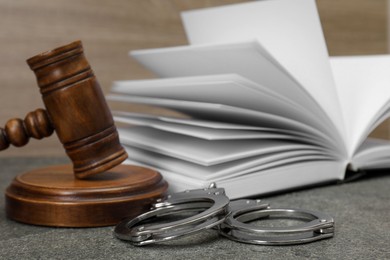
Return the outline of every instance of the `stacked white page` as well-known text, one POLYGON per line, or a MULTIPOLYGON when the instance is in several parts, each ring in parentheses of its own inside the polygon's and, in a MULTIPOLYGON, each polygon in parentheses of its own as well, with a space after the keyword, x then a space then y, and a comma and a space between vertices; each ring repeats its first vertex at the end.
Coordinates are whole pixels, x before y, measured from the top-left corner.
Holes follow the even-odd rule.
POLYGON ((366 139, 371 131, 388 117, 390 110, 390 57, 386 55, 359 57, 339 57, 329 58, 314 0, 264 0, 241 4, 182 12, 182 17, 190 45, 157 49, 132 51, 131 56, 157 75, 157 79, 122 81, 116 81, 108 98, 111 102, 144 104, 179 111, 183 116, 170 117, 163 115, 141 114, 136 111, 112 111, 119 128, 120 138, 130 157, 128 162, 158 169, 169 182, 172 191, 194 188, 207 187, 212 181, 225 188, 231 198, 245 197, 310 185, 342 180, 347 168, 354 170, 386 168, 390 166, 390 143, 386 140, 366 139))

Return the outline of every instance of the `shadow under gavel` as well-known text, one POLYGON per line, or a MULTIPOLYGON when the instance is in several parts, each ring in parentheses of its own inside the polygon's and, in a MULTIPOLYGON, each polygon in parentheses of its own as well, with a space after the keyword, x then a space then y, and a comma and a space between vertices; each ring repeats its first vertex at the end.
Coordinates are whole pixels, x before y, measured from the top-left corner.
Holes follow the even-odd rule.
POLYGON ((10 144, 18 147, 27 144, 30 137, 38 139, 49 136, 55 131, 74 167, 62 166, 48 167, 31 171, 16 177, 6 191, 6 213, 9 218, 26 223, 39 225, 73 227, 114 225, 123 218, 139 214, 148 209, 155 199, 163 196, 167 189, 167 184, 158 172, 147 168, 120 164, 127 158, 127 154, 119 141, 119 137, 112 116, 98 82, 85 56, 81 42, 77 41, 38 55, 26 61, 35 74, 46 110, 38 109, 27 114, 25 119, 12 119, 7 122, 5 128, 0 128, 0 151, 8 148, 10 144))

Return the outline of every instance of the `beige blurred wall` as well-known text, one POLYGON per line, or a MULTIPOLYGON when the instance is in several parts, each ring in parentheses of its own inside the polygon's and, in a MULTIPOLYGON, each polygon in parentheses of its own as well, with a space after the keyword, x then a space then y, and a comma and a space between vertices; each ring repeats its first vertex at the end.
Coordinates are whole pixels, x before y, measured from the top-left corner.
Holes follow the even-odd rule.
MULTIPOLYGON (((231 0, 119 0, 112 1, 94 0, 55 0, 0 0, 0 125, 3 126, 8 119, 14 117, 24 117, 27 112, 43 105, 36 85, 34 76, 25 63, 26 59, 39 53, 78 39, 83 41, 87 56, 106 94, 113 80, 153 77, 154 76, 127 57, 128 50, 172 46, 188 44, 180 21, 180 11, 185 10, 247 1, 231 0)), ((387 53, 387 0, 317 0, 330 54, 335 55, 387 53)), ((64 155, 63 149, 55 136, 45 140, 33 141, 24 148, 11 148, 2 152, 0 156, 22 156, 26 155, 43 156, 64 155)), ((375 136, 388 137, 388 122, 376 131, 375 136)))

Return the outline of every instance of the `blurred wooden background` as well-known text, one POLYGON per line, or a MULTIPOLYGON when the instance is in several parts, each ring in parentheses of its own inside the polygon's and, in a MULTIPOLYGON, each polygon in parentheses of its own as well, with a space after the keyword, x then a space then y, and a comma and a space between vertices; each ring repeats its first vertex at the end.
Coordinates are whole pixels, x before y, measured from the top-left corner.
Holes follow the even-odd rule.
MULTIPOLYGON (((0 123, 3 127, 8 119, 14 117, 24 117, 27 112, 43 105, 35 82, 35 78, 25 63, 26 59, 39 53, 78 39, 83 41, 87 56, 106 94, 113 80, 145 78, 154 76, 127 57, 128 50, 183 45, 187 43, 180 19, 180 11, 184 10, 242 2, 247 2, 242 0, 119 0, 112 1, 96 0, 0 0, 0 77, 1 81, 0 98, 0 123)), ((387 0, 317 0, 330 55, 373 54, 388 53, 387 34, 387 0)), ((1 156, 63 156, 64 152, 56 137, 54 136, 46 140, 38 141, 33 140, 24 148, 10 148, 6 151, 1 152, 1 156)), ((375 131, 374 136, 389 138, 388 121, 375 131)))

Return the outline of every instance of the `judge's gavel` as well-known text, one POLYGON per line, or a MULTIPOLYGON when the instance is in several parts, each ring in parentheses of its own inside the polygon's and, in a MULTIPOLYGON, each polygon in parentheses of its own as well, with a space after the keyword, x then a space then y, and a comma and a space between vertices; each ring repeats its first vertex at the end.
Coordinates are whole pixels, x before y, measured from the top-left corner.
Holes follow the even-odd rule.
POLYGON ((84 54, 81 42, 78 41, 38 55, 26 60, 30 67, 35 73, 46 110, 38 109, 28 114, 25 119, 10 119, 4 129, 0 129, 0 150, 6 149, 9 145, 24 146, 31 137, 39 139, 51 135, 55 130, 73 165, 56 165, 35 169, 16 176, 5 192, 6 201, 5 206, 7 217, 20 222, 37 225, 65 227, 88 227, 112 225, 118 223, 123 217, 134 217, 151 208, 151 203, 164 196, 168 186, 158 171, 134 165, 119 164, 127 158, 127 154, 120 144, 118 134, 111 114, 99 85, 84 54))
POLYGON ((107 170, 119 164, 127 158, 127 154, 119 142, 118 134, 112 116, 98 82, 84 54, 80 40, 64 46, 35 56, 26 61, 35 74, 46 109, 38 109, 33 112, 28 113, 24 120, 20 119, 12 119, 7 122, 5 128, 0 128, 0 151, 8 148, 10 144, 19 147, 28 143, 30 137, 38 139, 50 136, 54 130, 65 149, 67 154, 73 163, 73 169, 76 177, 81 179, 107 170))

